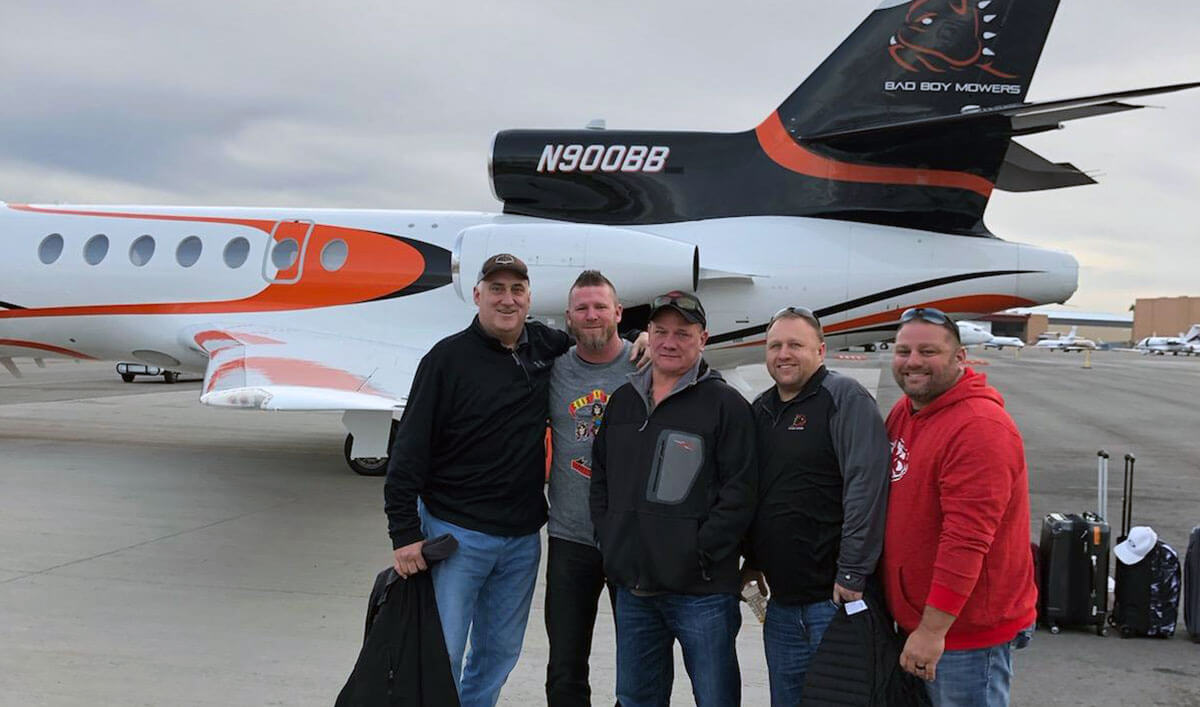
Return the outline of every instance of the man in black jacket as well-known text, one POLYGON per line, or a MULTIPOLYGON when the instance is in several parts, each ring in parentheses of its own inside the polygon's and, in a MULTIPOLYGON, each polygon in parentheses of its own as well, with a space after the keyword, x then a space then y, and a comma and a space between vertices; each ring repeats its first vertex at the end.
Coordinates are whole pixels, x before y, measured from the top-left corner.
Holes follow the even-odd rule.
POLYGON ((840 603, 861 599, 866 579, 874 570, 882 548, 889 481, 889 441, 876 402, 856 380, 827 370, 823 365, 825 345, 820 323, 810 310, 789 306, 776 314, 767 327, 766 366, 776 384, 753 402, 761 463, 758 507, 750 535, 744 581, 765 579, 770 595, 763 635, 773 705, 800 705, 807 667, 840 603))
POLYGON ((384 493, 396 573, 405 578, 427 568, 421 552, 424 538, 450 533, 459 541, 458 552, 432 569, 434 589, 455 682, 464 707, 495 705, 501 688, 519 658, 540 558, 539 530, 547 518, 544 484, 547 398, 553 359, 569 350, 568 335, 527 319, 531 298, 527 267, 510 254, 499 254, 485 261, 473 294, 480 312, 468 328, 437 343, 419 364, 391 453, 384 493), (472 649, 463 665, 469 631, 472 649))
POLYGON ((740 678, 734 641, 741 624, 737 595, 739 589, 738 550, 753 515, 757 480, 754 422, 747 402, 700 358, 707 337, 705 313, 698 299, 676 291, 654 300, 650 324, 651 366, 612 393, 592 451, 591 510, 607 577, 617 588, 617 698, 623 707, 668 704, 673 680, 673 641, 680 642, 698 705, 728 705, 740 703, 740 678))

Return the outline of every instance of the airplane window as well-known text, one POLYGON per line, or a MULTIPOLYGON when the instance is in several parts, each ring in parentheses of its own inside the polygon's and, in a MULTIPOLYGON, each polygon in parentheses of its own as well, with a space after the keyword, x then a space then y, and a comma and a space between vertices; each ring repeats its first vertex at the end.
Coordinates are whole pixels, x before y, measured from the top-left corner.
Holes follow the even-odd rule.
POLYGON ((129 255, 131 262, 136 266, 143 266, 147 264, 153 256, 155 249, 155 240, 149 235, 144 235, 134 240, 130 248, 129 255))
POLYGON ((38 252, 39 258, 43 263, 48 265, 54 263, 61 255, 64 244, 63 238, 60 234, 54 233, 45 237, 39 246, 38 252))
POLYGON ((348 255, 348 245, 343 239, 335 239, 326 244, 322 250, 320 258, 321 264, 324 269, 331 272, 339 270, 346 262, 348 255))
POLYGON ((299 247, 295 239, 288 238, 275 244, 271 257, 273 263, 278 270, 285 270, 294 265, 297 259, 299 247))
POLYGON ((243 237, 236 237, 227 244, 224 250, 223 256, 225 264, 230 268, 234 269, 239 268, 246 262, 249 253, 250 245, 247 239, 243 237))
POLYGON ((104 259, 107 254, 109 246, 109 239, 103 234, 96 234, 86 242, 84 248, 84 257, 86 262, 90 265, 97 265, 104 259))
POLYGON ((195 236, 189 236, 181 241, 177 248, 176 255, 177 262, 183 267, 187 268, 193 266, 199 259, 203 249, 203 245, 200 239, 195 236))

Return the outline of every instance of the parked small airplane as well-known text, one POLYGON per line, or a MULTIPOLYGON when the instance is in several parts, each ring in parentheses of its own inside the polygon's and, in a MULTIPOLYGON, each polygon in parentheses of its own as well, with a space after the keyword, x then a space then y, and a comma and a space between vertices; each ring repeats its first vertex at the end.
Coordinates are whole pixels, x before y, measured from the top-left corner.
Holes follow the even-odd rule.
POLYGON ((506 130, 495 135, 489 161, 490 181, 504 213, 0 204, 0 363, 16 372, 16 355, 136 361, 173 371, 204 372, 200 402, 220 407, 344 411, 346 461, 359 473, 379 473, 418 361, 435 341, 465 326, 473 313, 472 290, 483 259, 498 252, 516 253, 530 265, 534 315, 561 318, 568 288, 582 268, 600 268, 616 281, 629 327, 645 324, 653 295, 672 290, 698 291, 709 313, 708 361, 719 369, 761 361, 767 321, 781 305, 807 305, 821 317, 831 349, 874 342, 894 331, 905 308, 931 305, 959 319, 1012 307, 1066 301, 1076 289, 1078 264, 1068 253, 1000 240, 983 223, 984 212, 993 190, 1030 191, 1095 183, 1071 164, 1050 162, 1013 139, 1059 128, 1064 121, 1132 110, 1126 99, 1196 87, 1192 83, 1033 103, 1024 100, 1059 2, 885 0, 792 94, 753 129, 735 133, 580 130, 506 130))
POLYGON ((1175 355, 1200 355, 1200 324, 1193 324, 1187 333, 1181 333, 1176 337, 1160 337, 1156 335, 1143 338, 1134 347, 1144 354, 1151 354, 1164 355, 1168 353, 1175 355))
POLYGON ((1023 349, 1026 345, 1024 341, 1017 337, 999 336, 993 336, 991 339, 983 344, 983 348, 993 348, 1001 350, 1008 348, 1014 348, 1023 349))
POLYGON ((1190 347, 1184 340, 1182 335, 1178 337, 1165 337, 1156 335, 1144 338, 1135 344, 1135 349, 1146 355, 1150 354, 1163 355, 1169 353, 1176 356, 1182 353, 1190 353, 1190 347))
POLYGON ((1098 347, 1095 342, 1091 340, 1077 335, 1077 326, 1072 326, 1068 333, 1057 338, 1040 338, 1034 348, 1054 350, 1060 350, 1065 352, 1078 351, 1082 351, 1086 349, 1094 350, 1098 347))

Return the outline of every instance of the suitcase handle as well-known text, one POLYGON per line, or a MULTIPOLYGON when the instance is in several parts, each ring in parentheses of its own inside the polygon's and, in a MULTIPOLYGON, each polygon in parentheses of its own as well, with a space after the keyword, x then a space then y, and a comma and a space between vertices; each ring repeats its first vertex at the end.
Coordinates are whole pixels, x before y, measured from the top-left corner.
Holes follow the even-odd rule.
POLYGON ((1097 515, 1101 518, 1107 520, 1108 494, 1108 466, 1110 455, 1106 450, 1101 449, 1097 453, 1098 460, 1097 511, 1097 515))
POLYGON ((1122 507, 1121 534, 1122 537, 1128 537, 1132 519, 1132 498, 1134 466, 1136 459, 1134 455, 1127 452, 1124 456, 1125 465, 1124 472, 1124 483, 1122 507))

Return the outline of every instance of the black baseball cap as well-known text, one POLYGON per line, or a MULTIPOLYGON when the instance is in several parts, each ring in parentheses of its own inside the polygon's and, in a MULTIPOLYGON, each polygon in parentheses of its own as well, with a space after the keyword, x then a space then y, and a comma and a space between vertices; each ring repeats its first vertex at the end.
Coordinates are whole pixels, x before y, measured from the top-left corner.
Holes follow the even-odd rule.
POLYGON ((678 291, 673 291, 654 298, 649 319, 653 320, 662 310, 669 309, 676 311, 686 320, 691 323, 699 324, 703 327, 707 327, 705 311, 699 299, 694 295, 678 291))
POLYGON ((528 281, 528 269, 525 263, 514 255, 507 253, 499 253, 488 258, 482 265, 477 281, 483 281, 493 274, 502 271, 511 272, 528 281))

